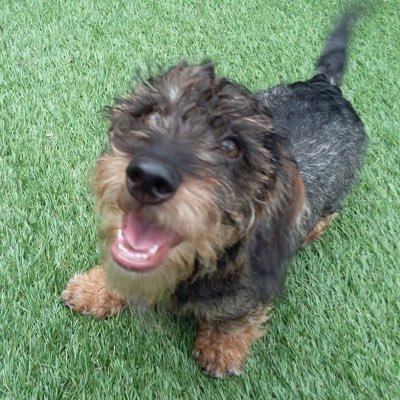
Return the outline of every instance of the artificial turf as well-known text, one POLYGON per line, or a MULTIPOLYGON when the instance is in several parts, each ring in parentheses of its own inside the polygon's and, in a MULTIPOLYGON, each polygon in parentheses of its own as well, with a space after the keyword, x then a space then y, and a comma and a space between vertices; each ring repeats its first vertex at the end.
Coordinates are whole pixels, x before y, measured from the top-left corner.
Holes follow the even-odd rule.
POLYGON ((170 1, 85 1, 3 0, 0 15, 0 230, 0 399, 13 399, 321 399, 400 399, 399 273, 400 147, 399 88, 400 20, 397 0, 380 1, 374 12, 356 28, 348 70, 343 85, 343 93, 354 104, 364 122, 369 139, 369 151, 358 183, 340 216, 321 241, 301 251, 292 262, 286 292, 277 304, 267 335, 255 345, 242 377, 219 380, 209 379, 199 369, 190 355, 195 329, 193 322, 159 312, 143 314, 127 312, 103 322, 76 314, 60 305, 60 294, 71 275, 97 264, 96 218, 93 212, 93 198, 88 183, 95 160, 104 147, 107 127, 101 109, 127 90, 137 69, 169 65, 181 59, 196 62, 209 58, 216 62, 219 72, 254 89, 309 78, 333 19, 347 2, 338 0, 170 1))

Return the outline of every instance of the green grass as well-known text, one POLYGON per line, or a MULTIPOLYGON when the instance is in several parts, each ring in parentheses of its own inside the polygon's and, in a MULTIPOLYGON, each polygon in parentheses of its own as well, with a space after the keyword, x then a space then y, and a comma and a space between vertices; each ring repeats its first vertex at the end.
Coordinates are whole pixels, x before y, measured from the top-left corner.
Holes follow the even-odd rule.
POLYGON ((383 1, 374 14, 360 24, 351 47, 351 60, 342 89, 362 116, 369 138, 369 151, 360 181, 339 218, 321 241, 300 252, 293 262, 287 289, 272 318, 268 335, 256 344, 243 376, 220 381, 203 376, 190 355, 196 327, 190 322, 160 313, 137 315, 128 312, 107 321, 98 321, 72 313, 60 304, 60 294, 72 273, 90 268, 98 259, 93 198, 87 183, 93 163, 105 144, 106 125, 100 110, 128 89, 136 68, 170 64, 183 59, 196 62, 209 57, 217 62, 218 71, 254 89, 311 77, 314 61, 321 50, 332 19, 346 2, 325 0, 185 1, 85 1, 3 0, 0 15, 0 128, 0 399, 327 399, 400 399, 399 272, 400 147, 399 88, 400 24, 397 0, 383 1))

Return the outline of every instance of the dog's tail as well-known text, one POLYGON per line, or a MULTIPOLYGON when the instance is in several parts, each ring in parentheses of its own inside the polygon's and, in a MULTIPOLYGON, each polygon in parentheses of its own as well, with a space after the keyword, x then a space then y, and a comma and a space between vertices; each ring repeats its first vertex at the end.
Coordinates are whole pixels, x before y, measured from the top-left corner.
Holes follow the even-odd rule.
POLYGON ((323 74, 332 85, 339 86, 345 71, 347 64, 347 58, 348 48, 353 26, 360 16, 362 10, 360 6, 353 6, 344 13, 339 19, 335 28, 328 39, 326 43, 324 51, 317 63, 316 69, 318 74, 323 74))

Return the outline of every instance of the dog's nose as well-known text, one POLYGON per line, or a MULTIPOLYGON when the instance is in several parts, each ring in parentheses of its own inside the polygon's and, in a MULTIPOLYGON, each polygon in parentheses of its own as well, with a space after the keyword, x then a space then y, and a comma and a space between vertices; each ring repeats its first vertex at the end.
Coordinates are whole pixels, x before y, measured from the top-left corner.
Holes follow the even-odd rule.
POLYGON ((128 190, 132 196, 138 200, 142 204, 158 204, 163 202, 172 197, 178 188, 180 183, 180 176, 172 167, 160 161, 149 158, 141 158, 131 162, 127 168, 126 173, 126 181, 128 190))

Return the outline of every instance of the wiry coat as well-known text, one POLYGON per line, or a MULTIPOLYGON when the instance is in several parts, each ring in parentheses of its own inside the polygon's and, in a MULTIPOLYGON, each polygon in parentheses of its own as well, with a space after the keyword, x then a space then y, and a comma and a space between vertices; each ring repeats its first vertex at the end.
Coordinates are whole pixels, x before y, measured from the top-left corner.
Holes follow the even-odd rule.
POLYGON ((338 85, 344 70, 346 48, 352 16, 347 14, 332 35, 318 64, 318 74, 310 80, 289 85, 280 85, 270 90, 254 94, 238 84, 217 76, 211 64, 197 65, 178 64, 167 71, 139 84, 130 95, 117 101, 110 113, 109 149, 99 160, 96 171, 95 183, 98 206, 102 221, 100 229, 103 243, 102 267, 72 279, 63 295, 64 301, 74 309, 101 317, 109 315, 133 300, 151 304, 166 303, 180 312, 193 315, 201 325, 195 345, 195 356, 202 367, 213 377, 239 373, 251 344, 260 334, 260 325, 266 318, 266 313, 283 286, 288 259, 303 243, 316 237, 338 209, 354 182, 364 154, 365 140, 362 124, 349 102, 343 98, 338 85), (133 211, 154 227, 173 233, 180 239, 169 250, 167 258, 156 269, 146 272, 125 271, 112 257, 110 250, 127 215, 133 211), (164 165, 176 178, 173 196, 166 201, 144 202, 142 197, 133 195, 126 178, 134 163, 144 158, 164 165))

